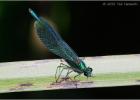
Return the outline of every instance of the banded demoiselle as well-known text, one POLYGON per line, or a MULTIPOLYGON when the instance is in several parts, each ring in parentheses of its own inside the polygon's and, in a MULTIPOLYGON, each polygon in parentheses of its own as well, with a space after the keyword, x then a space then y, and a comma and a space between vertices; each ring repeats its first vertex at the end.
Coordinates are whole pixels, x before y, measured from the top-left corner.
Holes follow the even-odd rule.
POLYGON ((75 76, 74 79, 78 76, 82 74, 83 74, 87 77, 91 77, 92 75, 92 68, 86 66, 86 65, 82 59, 80 59, 73 49, 65 42, 59 34, 60 33, 56 32, 46 19, 45 19, 42 17, 37 16, 37 15, 33 10, 29 8, 29 11, 30 13, 35 19, 36 20, 34 24, 35 31, 40 40, 41 40, 47 49, 54 54, 64 59, 68 64, 68 65, 61 63, 60 62, 60 66, 57 67, 56 74, 55 73, 56 83, 60 77, 61 74, 64 69, 67 69, 68 71, 66 75, 66 78, 71 72, 75 72, 79 74, 75 76), (57 77, 56 75, 58 71, 58 68, 60 72, 58 73, 60 73, 57 77), (60 68, 62 68, 61 72, 60 69, 60 68))

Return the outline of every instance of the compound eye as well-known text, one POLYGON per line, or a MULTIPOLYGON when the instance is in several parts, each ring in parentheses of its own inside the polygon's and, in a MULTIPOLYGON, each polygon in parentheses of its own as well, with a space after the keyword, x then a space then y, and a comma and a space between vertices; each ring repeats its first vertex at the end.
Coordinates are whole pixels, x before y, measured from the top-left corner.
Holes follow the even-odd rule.
POLYGON ((87 76, 89 75, 85 72, 84 75, 87 76))
POLYGON ((89 67, 88 66, 88 71, 92 72, 93 69, 89 67))
POLYGON ((92 72, 92 70, 94 69, 90 68, 91 72, 92 72))

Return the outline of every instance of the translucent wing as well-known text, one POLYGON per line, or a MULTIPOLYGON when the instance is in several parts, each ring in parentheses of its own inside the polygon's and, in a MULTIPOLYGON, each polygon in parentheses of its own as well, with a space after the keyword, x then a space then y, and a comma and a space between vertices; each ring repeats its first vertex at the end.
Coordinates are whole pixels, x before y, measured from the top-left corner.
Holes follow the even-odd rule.
POLYGON ((49 49, 49 51, 65 59, 72 61, 76 63, 79 63, 80 60, 76 53, 70 48, 70 47, 60 36, 52 27, 44 18, 39 18, 39 20, 35 21, 35 24, 34 25, 36 33, 45 46, 49 49))

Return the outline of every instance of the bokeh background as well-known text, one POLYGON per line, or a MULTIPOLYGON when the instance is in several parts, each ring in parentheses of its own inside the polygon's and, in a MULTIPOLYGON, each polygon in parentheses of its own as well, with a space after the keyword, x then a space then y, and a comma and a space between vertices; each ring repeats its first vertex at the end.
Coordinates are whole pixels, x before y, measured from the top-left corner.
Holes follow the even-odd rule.
POLYGON ((63 38, 74 50, 79 56, 95 56, 112 55, 125 54, 140 53, 140 36, 139 38, 140 30, 140 12, 139 5, 133 6, 103 6, 103 2, 89 2, 83 1, 79 2, 69 1, 70 2, 63 1, 59 2, 49 1, 28 1, 30 2, 22 1, 1 1, 0 4, 0 62, 28 60, 46 59, 53 58, 59 58, 51 53, 48 53, 48 50, 39 42, 34 33, 34 29, 33 24, 35 20, 33 18, 28 11, 29 8, 32 8, 38 15, 42 16, 50 21, 54 27, 60 34, 63 38))

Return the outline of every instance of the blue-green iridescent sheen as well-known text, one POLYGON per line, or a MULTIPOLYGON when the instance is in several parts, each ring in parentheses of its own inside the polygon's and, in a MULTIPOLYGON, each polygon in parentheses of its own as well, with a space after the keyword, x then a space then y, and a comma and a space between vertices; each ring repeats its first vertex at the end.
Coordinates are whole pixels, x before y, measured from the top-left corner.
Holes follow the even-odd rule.
POLYGON ((62 57, 70 66, 73 70, 74 71, 78 73, 79 74, 85 73, 84 74, 85 76, 90 77, 92 72, 92 68, 86 66, 83 60, 79 58, 77 54, 75 52, 61 37, 53 28, 48 22, 47 20, 41 17, 39 17, 32 11, 34 10, 29 9, 29 11, 31 14, 36 20, 34 24, 36 33, 45 46, 49 51, 57 55, 58 56, 62 57))

